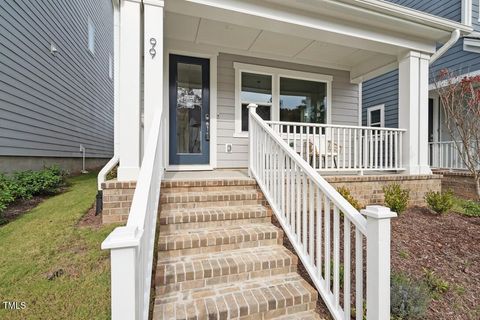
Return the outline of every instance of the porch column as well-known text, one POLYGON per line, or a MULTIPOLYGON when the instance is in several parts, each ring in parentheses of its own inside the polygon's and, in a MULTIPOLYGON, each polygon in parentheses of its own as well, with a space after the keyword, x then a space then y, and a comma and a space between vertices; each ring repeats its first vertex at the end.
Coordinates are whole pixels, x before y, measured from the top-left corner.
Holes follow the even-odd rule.
POLYGON ((143 145, 144 149, 148 140, 152 120, 155 113, 162 108, 163 104, 163 31, 164 9, 164 1, 160 0, 143 0, 144 6, 144 97, 144 126, 143 145))
POLYGON ((399 127, 407 130, 403 137, 402 156, 403 165, 406 169, 406 174, 432 174, 428 162, 428 93, 429 55, 413 51, 411 51, 399 60, 399 127))
POLYGON ((139 172, 140 164, 140 77, 141 55, 141 0, 121 0, 120 5, 119 66, 119 128, 118 136, 120 141, 119 146, 119 151, 120 161, 118 171, 118 181, 136 180, 139 172))

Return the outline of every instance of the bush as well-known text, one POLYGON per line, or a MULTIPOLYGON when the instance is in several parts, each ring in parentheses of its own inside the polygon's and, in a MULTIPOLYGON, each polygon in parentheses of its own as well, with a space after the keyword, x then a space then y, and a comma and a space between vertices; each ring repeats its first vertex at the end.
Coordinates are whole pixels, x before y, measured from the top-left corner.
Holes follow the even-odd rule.
POLYGON ((363 207, 362 206, 359 201, 352 196, 349 189, 345 187, 338 187, 337 190, 355 209, 359 210, 363 207))
POLYGON ((408 202, 409 198, 409 189, 402 189, 400 185, 396 183, 394 183, 383 187, 384 197, 385 203, 390 209, 400 215, 407 207, 408 202))
POLYGON ((427 287, 421 282, 416 282, 407 277, 406 275, 398 273, 393 273, 391 279, 391 319, 420 319, 425 315, 430 299, 429 293, 427 287))
POLYGON ((425 268, 423 269, 424 275, 424 282, 433 298, 433 299, 437 300, 440 296, 448 291, 450 286, 448 282, 437 276, 435 272, 431 270, 425 268))
POLYGON ((454 197, 452 191, 441 193, 443 192, 427 192, 425 196, 425 200, 430 208, 438 214, 442 214, 448 211, 453 208, 454 202, 454 197))
POLYGON ((58 192, 60 187, 64 184, 65 173, 57 166, 53 166, 39 171, 35 171, 29 170, 20 172, 16 172, 10 177, 0 173, 0 213, 6 209, 8 205, 18 199, 29 199, 37 195, 53 194, 58 192))
POLYGON ((471 217, 480 217, 480 203, 475 201, 469 200, 466 201, 462 203, 462 207, 464 210, 464 211, 463 215, 471 217))

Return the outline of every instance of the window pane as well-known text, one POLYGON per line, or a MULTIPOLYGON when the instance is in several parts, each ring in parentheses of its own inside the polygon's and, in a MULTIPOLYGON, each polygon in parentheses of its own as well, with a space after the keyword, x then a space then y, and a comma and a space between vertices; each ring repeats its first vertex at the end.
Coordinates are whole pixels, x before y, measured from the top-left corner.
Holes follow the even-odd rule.
MULTIPOLYGON (((268 121, 271 120, 271 106, 259 105, 256 110, 257 114, 264 120, 268 121)), ((249 105, 247 104, 242 104, 242 131, 248 131, 248 122, 249 118, 248 115, 249 111, 247 107, 249 105)))
POLYGON ((177 154, 192 153, 202 153, 201 138, 201 124, 202 102, 202 70, 201 65, 194 64, 178 63, 177 80, 177 98, 176 121, 177 143, 177 154))
POLYGON ((381 121, 381 110, 375 110, 370 112, 370 119, 371 123, 380 123, 381 121))
POLYGON ((270 75, 266 75, 247 73, 243 72, 241 76, 241 81, 242 85, 240 98, 242 102, 253 102, 257 104, 268 103, 272 103, 272 78, 270 75))
POLYGON ((326 92, 326 84, 321 82, 286 78, 280 78, 280 121, 316 123, 326 123, 326 103, 327 99, 326 92))

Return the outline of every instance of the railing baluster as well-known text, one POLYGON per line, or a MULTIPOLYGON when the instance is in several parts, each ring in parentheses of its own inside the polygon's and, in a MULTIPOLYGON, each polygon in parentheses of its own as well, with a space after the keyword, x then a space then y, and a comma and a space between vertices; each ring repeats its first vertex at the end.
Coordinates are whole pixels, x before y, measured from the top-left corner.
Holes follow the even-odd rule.
POLYGON ((307 254, 307 249, 308 245, 307 240, 307 222, 308 212, 307 201, 308 195, 307 184, 307 180, 306 175, 303 175, 302 182, 303 189, 302 196, 303 203, 302 210, 301 215, 302 213, 302 245, 304 252, 304 254, 307 254))
POLYGON ((334 219, 333 224, 333 277, 334 275, 333 284, 333 290, 335 305, 338 306, 340 297, 339 293, 340 281, 340 268, 339 245, 340 241, 339 222, 340 212, 337 206, 334 206, 333 219, 334 219))
POLYGON ((344 247, 343 245, 344 253, 344 270, 343 274, 344 278, 343 280, 344 292, 344 301, 343 305, 344 311, 344 319, 350 319, 350 315, 351 301, 350 297, 351 295, 351 235, 351 224, 349 219, 344 216, 344 247))
POLYGON ((325 256, 324 264, 324 268, 325 272, 324 276, 325 280, 325 286, 327 291, 330 291, 330 266, 331 262, 330 255, 330 219, 331 215, 330 208, 330 201, 327 197, 325 200, 325 208, 324 217, 325 221, 324 226, 325 224, 324 235, 325 236, 324 243, 325 248, 324 258, 325 256))
POLYGON ((315 236, 314 231, 314 217, 315 213, 314 206, 314 199, 315 195, 314 190, 315 186, 313 181, 309 179, 309 224, 308 222, 309 227, 309 231, 308 235, 309 239, 309 248, 308 253, 310 257, 310 263, 313 265, 315 261, 314 258, 314 240, 315 236))
POLYGON ((297 241, 300 242, 301 240, 301 198, 301 180, 300 182, 301 177, 300 168, 296 165, 295 164, 296 174, 296 192, 297 190, 296 197, 296 209, 295 213, 296 221, 296 229, 297 241))
POLYGON ((346 133, 345 127, 342 131, 342 164, 343 169, 345 169, 346 155, 346 135, 345 137, 346 133))
POLYGON ((320 190, 321 189, 317 189, 316 192, 317 199, 316 222, 316 230, 317 228, 316 235, 316 261, 317 271, 319 278, 322 278, 322 224, 323 214, 322 199, 323 195, 320 190))
POLYGON ((356 320, 363 320, 363 240, 363 236, 357 228, 355 230, 355 287, 356 295, 355 293, 356 315, 356 320))

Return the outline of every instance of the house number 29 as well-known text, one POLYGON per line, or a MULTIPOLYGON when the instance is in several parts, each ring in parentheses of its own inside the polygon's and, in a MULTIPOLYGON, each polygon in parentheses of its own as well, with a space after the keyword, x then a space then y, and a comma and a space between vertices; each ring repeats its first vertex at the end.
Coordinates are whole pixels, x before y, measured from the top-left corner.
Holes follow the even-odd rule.
POLYGON ((151 47, 149 51, 150 54, 152 59, 155 57, 156 53, 155 47, 157 43, 156 39, 154 38, 150 38, 150 43, 151 47))

